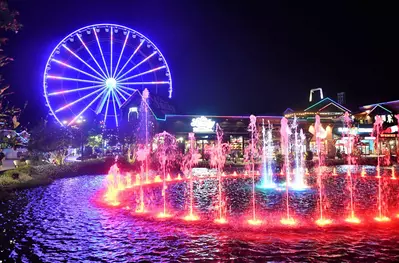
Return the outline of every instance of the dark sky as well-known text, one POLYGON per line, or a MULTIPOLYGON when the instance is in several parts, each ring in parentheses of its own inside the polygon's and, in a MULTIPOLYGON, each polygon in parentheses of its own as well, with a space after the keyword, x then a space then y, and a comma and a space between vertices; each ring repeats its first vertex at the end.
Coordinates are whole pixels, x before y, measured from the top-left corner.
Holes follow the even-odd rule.
POLYGON ((199 114, 281 114, 287 107, 298 108, 307 103, 310 88, 322 87, 326 96, 336 99, 336 92, 347 92, 347 100, 352 109, 363 104, 399 99, 398 56, 399 42, 397 38, 399 22, 394 6, 370 4, 365 2, 354 5, 303 5, 302 1, 292 1, 296 4, 277 5, 277 1, 269 1, 275 4, 266 4, 261 1, 246 1, 184 0, 180 1, 150 0, 143 1, 93 0, 9 0, 9 6, 20 11, 20 20, 25 27, 9 41, 6 51, 14 57, 15 61, 7 67, 6 79, 22 101, 29 100, 29 107, 36 115, 46 113, 42 91, 42 74, 45 63, 52 49, 61 39, 74 30, 90 24, 110 22, 125 25, 143 33, 161 49, 171 69, 174 82, 174 100, 182 113, 199 114))

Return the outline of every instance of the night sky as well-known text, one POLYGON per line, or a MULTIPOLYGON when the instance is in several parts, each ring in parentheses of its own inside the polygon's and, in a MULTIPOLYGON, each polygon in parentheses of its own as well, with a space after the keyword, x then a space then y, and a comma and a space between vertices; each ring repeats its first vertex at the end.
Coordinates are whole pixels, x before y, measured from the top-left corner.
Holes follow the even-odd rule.
POLYGON ((14 57, 15 61, 4 69, 4 77, 15 93, 14 100, 23 105, 24 101, 29 100, 28 112, 34 118, 47 114, 42 91, 42 76, 45 63, 52 49, 64 37, 76 29, 90 24, 110 22, 128 26, 144 34, 160 48, 170 67, 174 84, 174 102, 183 114, 281 114, 287 108, 302 109, 307 103, 310 89, 322 87, 326 96, 336 99, 337 92, 346 91, 348 106, 355 110, 359 105, 399 99, 398 56, 399 43, 397 35, 398 18, 394 6, 365 3, 350 6, 340 5, 303 5, 302 1, 295 1, 290 5, 262 4, 249 1, 204 1, 184 0, 180 1, 88 0, 10 0, 9 5, 20 12, 19 18, 25 27, 11 39, 5 51, 14 57))

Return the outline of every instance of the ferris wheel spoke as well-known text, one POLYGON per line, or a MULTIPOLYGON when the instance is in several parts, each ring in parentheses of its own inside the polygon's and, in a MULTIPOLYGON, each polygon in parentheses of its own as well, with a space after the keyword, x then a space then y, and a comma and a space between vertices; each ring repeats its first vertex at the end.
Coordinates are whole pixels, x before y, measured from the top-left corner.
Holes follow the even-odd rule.
POLYGON ((97 81, 88 80, 72 78, 63 77, 59 76, 47 75, 47 78, 50 79, 54 79, 63 80, 72 81, 83 82, 97 84, 103 84, 103 82, 97 81))
POLYGON ((80 91, 93 89, 100 88, 104 86, 103 84, 99 85, 91 86, 80 88, 68 90, 64 90, 53 92, 46 95, 51 96, 52 96, 68 93, 76 92, 80 91))
POLYGON ((114 90, 113 91, 113 95, 117 103, 119 108, 120 108, 122 104, 119 98, 114 90))
POLYGON ((110 77, 114 76, 113 75, 113 70, 112 72, 113 64, 113 27, 111 27, 110 34, 110 77))
POLYGON ((106 100, 110 93, 110 90, 107 90, 109 91, 103 94, 101 99, 100 100, 100 101, 97 106, 95 111, 97 115, 98 114, 102 111, 102 110, 104 106, 106 100))
POLYGON ((104 81, 105 80, 104 76, 103 78, 100 78, 91 74, 74 67, 68 64, 63 62, 56 59, 53 59, 51 60, 59 64, 72 69, 76 71, 91 77, 100 81, 104 81))
POLYGON ((151 82, 125 82, 122 84, 127 85, 151 85, 166 84, 170 84, 170 82, 168 81, 153 81, 151 82))
MULTIPOLYGON (((75 53, 64 44, 62 46, 69 52, 74 56, 80 61, 83 63, 94 72, 98 75, 103 78, 106 75, 104 74, 102 75, 96 70, 92 67, 85 61, 81 58, 75 53)), ((103 70, 100 67, 101 71, 103 70)))
POLYGON ((105 73, 97 61, 94 57, 92 53, 87 46, 83 40, 78 33, 77 36, 81 42, 83 46, 84 46, 86 50, 89 54, 95 63, 101 71, 102 72, 105 77, 106 75, 105 73))
POLYGON ((117 72, 120 62, 121 59, 126 45, 127 43, 127 42, 130 32, 128 31, 126 35, 126 36, 121 52, 119 56, 119 58, 116 65, 113 76, 111 76, 115 78, 117 76, 115 76, 117 72))
POLYGON ((74 123, 90 106, 91 108, 91 105, 95 103, 99 98, 106 90, 105 88, 100 94, 96 96, 96 98, 91 101, 79 114, 75 116, 75 118, 67 125, 70 125, 74 123))
POLYGON ((134 92, 132 93, 133 95, 135 91, 136 93, 137 89, 130 88, 122 85, 118 85, 119 88, 132 91, 134 92))
POLYGON ((126 95, 130 97, 136 90, 132 90, 135 91, 131 94, 130 94, 127 92, 122 88, 123 86, 118 85, 117 87, 117 91, 118 90, 126 95))
POLYGON ((144 41, 145 40, 141 40, 140 43, 134 51, 133 53, 126 62, 119 72, 116 74, 115 79, 118 78, 118 77, 122 72, 131 60, 141 47, 143 45, 144 41))
POLYGON ((55 111, 55 112, 59 112, 65 109, 70 107, 75 104, 92 96, 100 91, 103 91, 99 94, 102 94, 106 88, 104 87, 102 88, 101 88, 82 97, 56 110, 55 111))
POLYGON ((108 99, 107 100, 105 113, 104 118, 104 125, 106 125, 106 121, 108 113, 108 110, 110 102, 110 96, 111 98, 110 94, 110 90, 108 93, 108 97, 107 95, 108 99))
POLYGON ((143 60, 137 64, 125 73, 121 75, 118 79, 123 77, 135 69, 148 60, 156 54, 158 52, 153 52, 152 54, 148 56, 143 60))
POLYGON ((135 78, 139 76, 140 76, 150 73, 157 71, 161 69, 166 68, 166 66, 161 66, 156 68, 140 73, 135 75, 124 79, 118 80, 118 82, 122 82, 123 84, 123 80, 124 81, 135 78))
POLYGON ((93 31, 98 45, 100 52, 100 53, 102 57, 103 62, 107 73, 108 79, 110 76, 110 74, 109 74, 107 66, 105 60, 102 50, 98 37, 97 33, 95 28, 93 28, 93 31))
POLYGON ((120 91, 118 88, 115 88, 115 90, 126 102, 127 99, 120 91))
POLYGON ((115 97, 114 93, 112 93, 113 97, 113 104, 114 112, 115 116, 114 114, 116 126, 118 127, 118 122, 117 113, 115 101, 115 97))

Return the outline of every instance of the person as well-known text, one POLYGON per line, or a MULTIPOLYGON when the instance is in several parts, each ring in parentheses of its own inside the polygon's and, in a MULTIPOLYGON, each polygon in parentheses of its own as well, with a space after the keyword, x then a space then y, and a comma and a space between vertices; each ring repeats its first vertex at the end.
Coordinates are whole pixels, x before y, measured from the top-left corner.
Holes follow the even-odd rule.
POLYGON ((5 154, 4 154, 2 149, 0 149, 0 171, 3 167, 3 161, 5 158, 5 154))

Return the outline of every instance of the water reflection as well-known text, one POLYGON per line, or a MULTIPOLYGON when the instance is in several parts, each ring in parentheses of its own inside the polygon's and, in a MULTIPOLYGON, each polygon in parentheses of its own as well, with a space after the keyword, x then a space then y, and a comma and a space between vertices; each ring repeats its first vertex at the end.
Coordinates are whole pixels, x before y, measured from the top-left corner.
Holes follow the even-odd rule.
MULTIPOLYGON (((209 261, 242 261, 246 262, 285 261, 309 262, 314 261, 332 262, 367 261, 399 262, 399 224, 395 221, 388 224, 377 224, 370 219, 375 213, 375 184, 369 182, 358 180, 356 186, 357 210, 363 219, 370 215, 369 222, 360 226, 351 226, 342 224, 323 229, 313 226, 316 204, 316 194, 313 190, 291 193, 292 206, 297 218, 304 224, 300 227, 292 229, 278 225, 279 215, 278 211, 284 211, 282 201, 284 193, 269 190, 257 191, 260 216, 265 219, 268 225, 253 229, 242 225, 250 199, 250 187, 246 187, 248 182, 239 179, 225 183, 227 204, 230 224, 221 226, 212 223, 214 200, 209 194, 217 190, 213 181, 205 181, 195 186, 196 209, 200 212, 201 218, 207 218, 211 221, 189 223, 179 220, 158 220, 146 217, 132 216, 129 210, 99 207, 92 199, 103 184, 103 176, 88 176, 59 180, 48 186, 21 191, 0 202, 0 220, 1 238, 0 259, 4 261, 29 262, 72 262, 95 261, 110 262, 209 261)), ((330 201, 329 212, 332 218, 344 218, 347 200, 345 178, 341 177, 334 179, 327 192, 330 201)), ((169 188, 172 208, 178 213, 185 214, 185 184, 177 184, 169 188)), ((391 194, 389 201, 391 209, 396 208, 397 186, 390 183, 387 187, 391 194)), ((159 192, 153 188, 153 205, 157 205, 159 192)))

